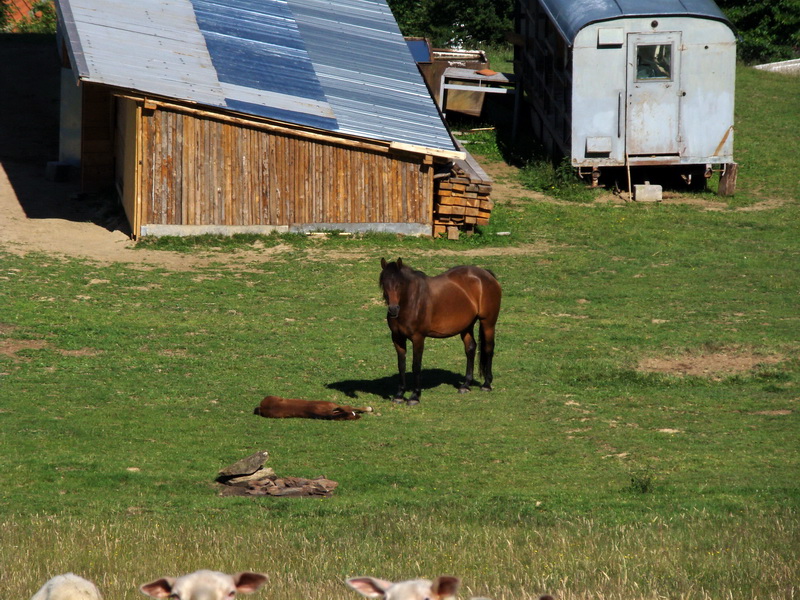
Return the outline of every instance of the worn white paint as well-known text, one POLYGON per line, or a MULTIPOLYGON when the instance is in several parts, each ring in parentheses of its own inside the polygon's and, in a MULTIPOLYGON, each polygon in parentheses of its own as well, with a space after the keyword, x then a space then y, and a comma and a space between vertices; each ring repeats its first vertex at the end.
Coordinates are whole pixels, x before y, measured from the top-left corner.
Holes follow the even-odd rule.
POLYGON ((60 119, 59 142, 59 161, 74 166, 80 165, 82 115, 81 111, 82 93, 70 69, 62 68, 60 86, 60 119))
POLYGON ((576 36, 573 48, 572 83, 571 159, 575 167, 625 166, 627 159, 632 164, 717 164, 733 162, 733 121, 736 41, 733 31, 723 22, 697 17, 623 18, 586 25, 576 36), (668 80, 636 81, 636 44, 671 44, 673 72, 668 80), (603 140, 601 151, 596 153, 599 139, 603 140))

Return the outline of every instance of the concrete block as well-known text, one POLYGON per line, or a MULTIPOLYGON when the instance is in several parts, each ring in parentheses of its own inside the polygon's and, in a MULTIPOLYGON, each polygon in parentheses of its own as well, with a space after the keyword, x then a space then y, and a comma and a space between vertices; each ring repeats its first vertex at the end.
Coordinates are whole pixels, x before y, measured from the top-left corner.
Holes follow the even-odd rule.
POLYGON ((638 202, 660 202, 662 199, 662 185, 652 185, 647 181, 643 184, 634 184, 634 200, 638 202))

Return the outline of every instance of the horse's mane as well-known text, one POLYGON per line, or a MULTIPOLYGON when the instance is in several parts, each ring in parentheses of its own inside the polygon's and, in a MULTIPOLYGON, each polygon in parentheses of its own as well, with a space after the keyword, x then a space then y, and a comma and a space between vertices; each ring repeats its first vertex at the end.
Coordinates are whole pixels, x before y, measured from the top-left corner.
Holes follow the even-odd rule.
POLYGON ((382 270, 379 283, 382 287, 385 277, 396 276, 404 277, 410 279, 419 279, 423 280, 429 277, 423 272, 412 268, 405 264, 400 267, 399 268, 396 261, 391 261, 386 264, 386 268, 382 270))
POLYGON ((403 273, 413 277, 422 279, 426 279, 429 277, 425 273, 419 270, 414 269, 404 264, 402 268, 403 273))

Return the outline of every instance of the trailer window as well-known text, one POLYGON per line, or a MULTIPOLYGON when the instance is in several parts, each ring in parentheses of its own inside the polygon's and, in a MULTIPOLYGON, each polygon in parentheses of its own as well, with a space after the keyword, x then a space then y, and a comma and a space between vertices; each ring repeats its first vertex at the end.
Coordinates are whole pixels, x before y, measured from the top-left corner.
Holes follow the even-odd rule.
POLYGON ((654 45, 637 45, 637 80, 668 80, 672 78, 672 44, 662 44, 654 45))

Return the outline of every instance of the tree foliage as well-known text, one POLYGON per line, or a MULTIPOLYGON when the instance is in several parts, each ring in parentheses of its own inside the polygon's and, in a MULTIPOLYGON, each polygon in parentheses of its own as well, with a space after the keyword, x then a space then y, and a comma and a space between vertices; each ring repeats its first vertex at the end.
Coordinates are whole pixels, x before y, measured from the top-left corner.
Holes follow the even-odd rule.
POLYGON ((30 14, 22 18, 14 27, 14 31, 22 33, 55 33, 56 29, 57 16, 53 0, 37 0, 32 6, 30 14))
POLYGON ((720 7, 737 28, 742 38, 738 46, 739 57, 747 63, 753 63, 795 58, 800 56, 800 0, 716 0, 720 7))
POLYGON ((10 19, 10 0, 0 0, 0 32, 4 32, 7 31, 7 26, 10 19))
POLYGON ((404 35, 429 38, 434 46, 468 46, 478 44, 496 44, 504 41, 505 33, 513 28, 512 19, 514 0, 474 0, 468 3, 457 0, 387 0, 404 35))
MULTIPOLYGON (((514 0, 474 0, 469 3, 457 0, 387 0, 405 36, 427 37, 436 46, 453 46, 502 43, 506 32, 512 29, 514 0)), ((718 0, 718 4, 735 25, 741 37, 738 47, 739 58, 749 63, 786 59, 800 56, 800 0, 718 0)))

